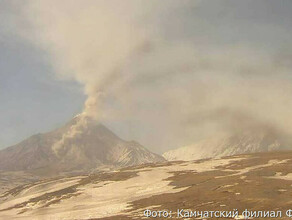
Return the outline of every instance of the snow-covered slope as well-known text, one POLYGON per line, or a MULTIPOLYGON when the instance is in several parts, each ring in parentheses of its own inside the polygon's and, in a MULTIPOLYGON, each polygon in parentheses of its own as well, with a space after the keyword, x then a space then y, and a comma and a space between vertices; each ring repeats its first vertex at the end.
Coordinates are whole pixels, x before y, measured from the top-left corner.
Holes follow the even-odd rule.
MULTIPOLYGON (((87 220, 91 219, 116 220, 155 219, 155 217, 146 217, 144 214, 146 209, 154 214, 158 211, 165 211, 171 214, 163 219, 202 219, 202 216, 178 215, 178 210, 182 210, 184 215, 188 209, 194 213, 201 213, 207 210, 214 212, 218 210, 225 214, 236 207, 240 215, 249 207, 255 208, 252 211, 273 210, 281 211, 285 216, 286 210, 291 208, 292 178, 291 172, 292 166, 292 152, 271 152, 233 156, 225 158, 182 162, 183 161, 167 162, 154 166, 150 164, 87 175, 46 179, 14 188, 0 195, 0 219, 43 220, 51 219, 58 220, 87 220)), ((248 219, 241 216, 233 217, 227 219, 248 219)), ((208 218, 215 219, 214 215, 208 218)))
POLYGON ((164 161, 163 157, 151 152, 138 143, 133 141, 124 141, 104 126, 91 120, 87 119, 85 124, 79 126, 81 117, 76 117, 63 127, 48 133, 35 135, 14 146, 5 149, 0 152, 0 170, 8 171, 27 170, 33 171, 44 174, 52 172, 52 173, 68 171, 90 170, 103 167, 119 167, 137 165, 147 163, 152 163, 164 161))
POLYGON ((279 136, 274 134, 276 133, 259 131, 255 132, 253 131, 243 133, 231 135, 220 135, 210 138, 202 140, 192 145, 186 146, 166 152, 162 155, 168 160, 194 160, 199 159, 219 157, 239 154, 259 152, 266 152, 276 150, 287 149, 287 145, 286 140, 279 136))

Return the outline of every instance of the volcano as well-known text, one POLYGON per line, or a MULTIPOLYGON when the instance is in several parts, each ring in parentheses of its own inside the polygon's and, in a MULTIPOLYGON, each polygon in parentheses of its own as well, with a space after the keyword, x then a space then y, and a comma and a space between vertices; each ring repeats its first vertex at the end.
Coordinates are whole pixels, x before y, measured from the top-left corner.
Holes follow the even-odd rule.
POLYGON ((0 151, 0 171, 28 171, 40 174, 79 171, 88 171, 112 168, 117 167, 123 167, 149 163, 164 162, 164 157, 151 152, 140 144, 134 141, 125 141, 116 135, 102 124, 90 119, 86 119, 86 124, 78 128, 73 137, 68 135, 80 122, 82 116, 77 116, 64 126, 48 133, 38 134, 34 135, 27 139, 13 146, 7 148, 0 151), (56 143, 59 144, 58 150, 55 149, 56 143))

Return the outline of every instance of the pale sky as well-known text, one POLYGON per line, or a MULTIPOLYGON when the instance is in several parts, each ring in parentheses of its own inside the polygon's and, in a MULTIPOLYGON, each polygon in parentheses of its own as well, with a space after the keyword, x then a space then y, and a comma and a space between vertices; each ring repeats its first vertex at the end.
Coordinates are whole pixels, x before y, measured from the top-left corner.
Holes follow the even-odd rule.
MULTIPOLYGON (((61 80, 57 77, 48 57, 41 48, 19 35, 15 29, 22 25, 18 12, 23 1, 0 0, 0 131, 0 149, 12 145, 36 133, 46 132, 61 126, 82 110, 86 96, 83 91, 83 87, 80 83, 73 80, 61 80)), ((156 19, 166 44, 178 41, 182 42, 188 41, 201 50, 205 48, 225 48, 226 46, 247 45, 255 50, 259 50, 275 58, 276 62, 284 62, 285 67, 292 67, 291 61, 292 55, 292 0, 244 0, 240 1, 228 0, 203 0, 194 5, 190 4, 190 7, 182 7, 156 19)), ((121 137, 127 139, 135 139, 151 150, 160 153, 168 149, 176 147, 181 143, 188 144, 180 140, 176 142, 172 140, 160 141, 156 138, 146 137, 142 132, 151 132, 149 127, 141 128, 143 123, 134 124, 136 119, 125 125, 120 122, 104 122, 121 137)), ((286 73, 280 76, 292 83, 292 77, 286 73)))

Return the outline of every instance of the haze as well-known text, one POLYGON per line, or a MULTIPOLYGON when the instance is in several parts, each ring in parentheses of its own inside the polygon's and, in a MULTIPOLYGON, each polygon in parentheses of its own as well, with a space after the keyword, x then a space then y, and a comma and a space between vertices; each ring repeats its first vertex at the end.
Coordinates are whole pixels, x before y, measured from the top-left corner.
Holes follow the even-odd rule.
POLYGON ((69 120, 78 113, 91 117, 105 124, 123 138, 136 140, 154 152, 162 153, 166 150, 193 143, 201 139, 223 133, 243 132, 254 129, 271 129, 284 134, 292 135, 292 117, 291 38, 292 2, 288 0, 234 1, 230 0, 212 1, 185 1, 173 0, 165 2, 139 0, 115 1, 39 1, 29 0, 27 5, 22 5, 20 1, 0 0, 0 103, 0 144, 2 148, 15 143, 32 134, 53 129, 69 120))

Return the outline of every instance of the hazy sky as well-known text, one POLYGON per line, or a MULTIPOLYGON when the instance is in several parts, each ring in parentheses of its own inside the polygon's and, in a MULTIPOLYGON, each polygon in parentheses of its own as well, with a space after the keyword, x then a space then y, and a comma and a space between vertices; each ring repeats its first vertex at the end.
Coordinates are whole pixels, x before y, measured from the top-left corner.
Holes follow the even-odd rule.
MULTIPOLYGON (((124 64, 125 68, 117 71, 125 72, 137 71, 140 75, 128 75, 131 81, 124 84, 139 87, 128 91, 119 87, 119 83, 113 85, 104 100, 107 104, 101 108, 108 112, 112 108, 121 108, 116 119, 105 117, 103 122, 123 138, 136 140, 150 149, 160 153, 168 149, 188 144, 196 139, 204 132, 199 129, 180 129, 185 126, 197 127, 209 127, 209 122, 200 124, 203 117, 216 117, 216 123, 227 115, 219 115, 216 101, 229 104, 220 106, 220 110, 228 108, 228 112, 241 108, 240 99, 244 102, 255 94, 256 99, 262 96, 265 100, 264 104, 255 104, 251 107, 241 106, 248 111, 251 118, 257 116, 261 108, 267 106, 275 101, 275 105, 286 105, 286 109, 271 107, 270 113, 266 108, 261 121, 271 117, 271 122, 284 129, 289 128, 278 125, 287 120, 292 105, 291 78, 292 38, 292 0, 244 0, 240 1, 222 0, 183 1, 177 0, 168 4, 165 0, 159 4, 156 11, 145 12, 145 20, 141 22, 147 31, 148 25, 151 30, 150 40, 136 37, 141 32, 132 32, 132 27, 124 24, 133 22, 134 16, 141 8, 130 3, 118 9, 117 15, 113 13, 114 18, 126 11, 130 15, 121 20, 110 17, 111 11, 101 11, 112 7, 101 2, 100 17, 93 17, 97 20, 109 17, 110 22, 103 27, 105 34, 110 29, 109 33, 118 34, 121 44, 137 44, 150 49, 142 58, 131 60, 137 62, 137 66, 124 64), (171 78, 167 77, 173 69, 188 68, 195 71, 192 66, 193 62, 190 58, 194 52, 195 56, 208 66, 207 71, 195 78, 181 74, 171 78), (220 76, 209 73, 216 87, 220 88, 220 80, 222 80, 222 97, 207 104, 196 101, 202 98, 202 91, 206 90, 206 97, 210 100, 217 91, 216 88, 210 95, 208 79, 208 72, 217 68, 220 76), (235 71, 228 65, 232 66, 234 62, 243 68, 244 80, 236 78, 229 83, 230 76, 220 77, 227 72, 235 71), (166 72, 161 79, 153 80, 154 77, 142 71, 156 72, 156 68, 166 72), (241 82, 247 82, 246 90, 236 90, 237 85, 243 86, 241 82), (126 98, 117 99, 114 95, 121 92, 126 98), (264 88, 265 85, 269 90, 260 89, 246 95, 257 87, 264 88), (178 103, 181 108, 170 105, 168 99, 173 103, 178 103), (185 117, 174 117, 173 113, 185 115, 185 117), (231 99, 237 104, 229 108, 231 99), (128 108, 133 117, 124 113, 128 108), (230 91, 235 91, 236 97, 231 97, 230 91), (205 109, 208 114, 204 116, 200 113, 205 109), (166 130, 172 125, 179 128, 166 130), (191 112, 186 112, 183 108, 190 108, 191 112), (264 95, 273 90, 268 98, 264 95), (199 78, 204 84, 194 81, 199 78), (190 97, 182 102, 181 97, 190 97), (199 105, 203 106, 200 111, 196 109, 199 105), (174 60, 180 64, 172 66, 174 60), (282 118, 275 117, 282 114, 286 116, 282 118), (159 87, 154 85, 163 80, 159 87), (163 111, 167 112, 167 116, 163 117, 163 111), (156 99, 155 91, 160 93, 156 99), (248 75, 251 67, 252 76, 248 75), (253 85, 257 80, 261 83, 253 85), (182 87, 189 88, 182 91, 182 87), (195 102, 195 106, 189 104, 195 102), (191 90, 192 95, 188 96, 191 90)), ((75 12, 71 14, 64 11, 66 17, 60 16, 65 8, 61 3, 54 21, 47 15, 36 14, 34 18, 40 27, 30 32, 30 28, 26 28, 29 19, 22 14, 22 1, 0 0, 0 149, 14 144, 33 134, 48 131, 62 125, 82 110, 87 96, 95 95, 96 91, 93 87, 99 85, 100 81, 90 84, 91 79, 84 77, 81 72, 70 75, 65 79, 60 79, 59 71, 70 72, 74 68, 81 70, 82 63, 70 65, 77 57, 68 57, 85 46, 72 47, 78 40, 87 41, 87 35, 75 37, 81 24, 76 21, 76 31, 74 18, 84 22, 88 21, 81 12, 76 12, 80 17, 71 17, 75 12), (30 34, 32 39, 42 39, 36 43, 26 38, 30 34), (72 39, 60 39, 60 36, 70 36, 71 33, 72 39), (44 35, 38 36, 38 32, 44 31, 44 35), (68 32, 62 32, 68 26, 68 32), (84 86, 88 88, 84 93, 84 86), (52 34, 56 33, 56 39, 52 34), (52 59, 52 54, 56 60, 52 59)), ((105 58, 101 55, 102 68, 97 67, 97 71, 113 71, 111 66, 104 65, 108 62, 120 62, 121 58, 117 55, 114 60, 111 53, 105 53, 105 58)), ((116 47, 112 50, 124 51, 120 56, 128 56, 128 52, 137 50, 133 48, 116 47)), ((41 9, 54 9, 54 1, 42 1, 41 9)), ((80 0, 81 4, 92 4, 93 8, 98 5, 99 0, 89 3, 80 0)), ((79 53, 83 57, 91 57, 92 51, 86 54, 79 53)), ((88 40, 94 40, 96 35, 92 35, 88 40)), ((109 43, 102 39, 101 43, 109 43)), ((115 117, 117 112, 112 112, 115 117)), ((90 22, 90 10, 88 17, 90 22)), ((107 77, 102 83, 106 83, 107 77)))

